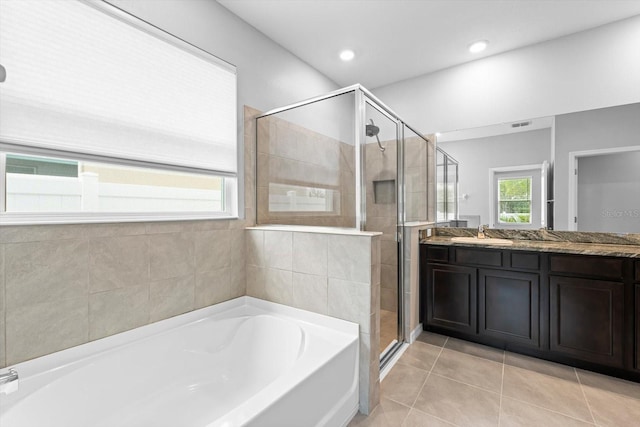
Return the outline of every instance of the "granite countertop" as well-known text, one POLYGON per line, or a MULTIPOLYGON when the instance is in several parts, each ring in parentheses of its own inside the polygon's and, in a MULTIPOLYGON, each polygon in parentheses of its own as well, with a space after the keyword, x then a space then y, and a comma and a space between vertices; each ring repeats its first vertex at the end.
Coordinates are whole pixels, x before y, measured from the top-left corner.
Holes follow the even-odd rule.
POLYGON ((507 245, 472 243, 455 242, 451 240, 453 236, 436 236, 438 235, 420 239, 420 244, 428 244, 444 246, 457 246, 527 251, 550 252, 589 255, 593 255, 623 257, 636 258, 640 259, 640 245, 595 243, 564 241, 534 240, 520 239, 512 239, 513 244, 507 245))

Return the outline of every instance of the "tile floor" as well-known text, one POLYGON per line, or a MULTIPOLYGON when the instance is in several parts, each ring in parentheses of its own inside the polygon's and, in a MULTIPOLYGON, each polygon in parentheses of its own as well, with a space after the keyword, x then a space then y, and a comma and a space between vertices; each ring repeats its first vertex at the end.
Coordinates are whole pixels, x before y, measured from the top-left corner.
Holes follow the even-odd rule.
POLYGON ((500 426, 541 426, 545 427, 614 426, 627 427, 640 426, 640 384, 565 366, 427 332, 423 332, 415 343, 409 347, 381 384, 381 404, 367 417, 359 413, 348 427, 391 427, 500 426))

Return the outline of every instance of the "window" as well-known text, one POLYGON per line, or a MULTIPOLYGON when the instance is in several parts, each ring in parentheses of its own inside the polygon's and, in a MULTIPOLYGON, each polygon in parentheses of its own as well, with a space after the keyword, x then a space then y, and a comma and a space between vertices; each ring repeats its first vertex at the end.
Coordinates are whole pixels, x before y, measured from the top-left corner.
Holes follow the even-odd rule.
POLYGON ((153 213, 152 218, 185 219, 235 215, 237 164, 236 72, 233 66, 103 2, 80 0, 3 0, 0 9, 0 62, 7 71, 6 81, 0 83, 0 192, 0 220, 4 223, 49 222, 48 213, 56 214, 56 222, 66 221, 58 213, 67 212, 66 222, 96 220, 98 213, 153 213), (51 202, 50 193, 55 189, 70 193, 67 202, 51 202), (48 203, 34 203, 35 198, 48 199, 48 203), (98 195, 87 192, 92 184, 98 195), (127 203, 115 203, 117 199, 127 199, 127 203))
POLYGON ((516 178, 498 179, 498 210, 499 214, 498 219, 499 223, 512 223, 531 224, 532 192, 532 177, 522 177, 516 178))

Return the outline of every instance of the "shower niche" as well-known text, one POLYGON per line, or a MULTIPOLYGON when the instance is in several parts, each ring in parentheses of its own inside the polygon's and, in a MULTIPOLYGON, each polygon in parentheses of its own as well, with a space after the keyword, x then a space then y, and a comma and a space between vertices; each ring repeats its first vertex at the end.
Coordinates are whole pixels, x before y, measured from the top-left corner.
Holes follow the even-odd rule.
POLYGON ((427 192, 428 184, 435 182, 434 141, 417 133, 370 92, 358 84, 334 92, 264 113, 257 120, 256 173, 257 225, 270 224, 339 227, 381 232, 380 351, 383 356, 392 352, 407 337, 403 321, 403 249, 401 240, 405 223, 417 221, 435 221, 435 195, 427 192))

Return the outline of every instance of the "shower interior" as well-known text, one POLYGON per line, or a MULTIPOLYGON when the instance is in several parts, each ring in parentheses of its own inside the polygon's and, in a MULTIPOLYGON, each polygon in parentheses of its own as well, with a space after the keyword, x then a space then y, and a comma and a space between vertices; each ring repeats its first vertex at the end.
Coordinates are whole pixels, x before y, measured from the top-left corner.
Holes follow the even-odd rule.
POLYGON ((428 181, 435 179, 434 144, 413 130, 371 93, 358 84, 315 98, 265 113, 257 118, 256 219, 258 225, 277 224, 355 228, 359 230, 381 232, 381 284, 379 321, 381 361, 386 361, 407 337, 405 309, 409 304, 403 296, 404 272, 402 237, 406 223, 432 221, 429 212, 428 181))

